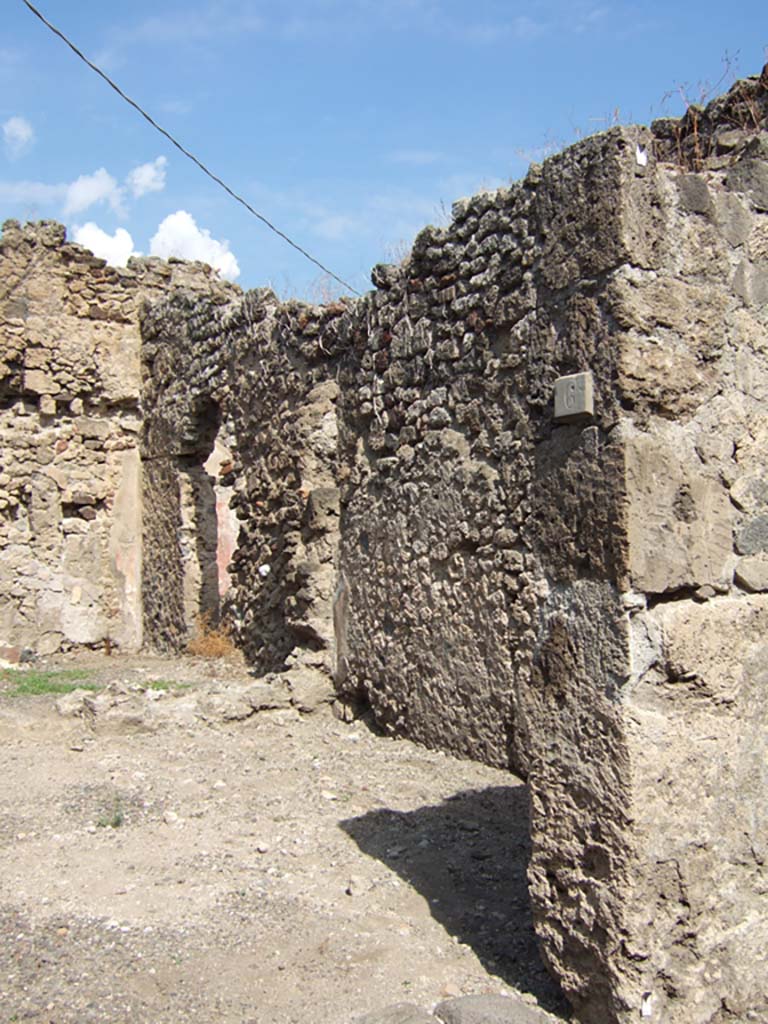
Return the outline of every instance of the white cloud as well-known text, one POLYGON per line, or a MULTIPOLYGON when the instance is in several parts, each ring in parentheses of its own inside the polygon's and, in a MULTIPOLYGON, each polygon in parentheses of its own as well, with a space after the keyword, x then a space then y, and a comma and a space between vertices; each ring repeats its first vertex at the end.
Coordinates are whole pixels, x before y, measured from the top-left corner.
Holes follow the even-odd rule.
POLYGON ((180 116, 188 114, 193 110, 192 105, 187 101, 176 99, 170 99, 160 103, 160 109, 165 113, 172 115, 178 115, 180 116))
POLYGON ((140 255, 134 249, 133 239, 128 231, 123 228, 117 228, 114 235, 110 235, 91 221, 81 226, 75 226, 73 235, 75 242, 88 248, 97 256, 104 259, 109 263, 115 266, 125 266, 130 257, 140 255))
POLYGON ((4 144, 7 155, 12 159, 16 159, 23 155, 33 144, 35 137, 34 131, 29 121, 22 117, 14 116, 5 121, 2 126, 4 144))
POLYGON ((142 20, 131 29, 123 30, 116 34, 118 43, 182 44, 202 41, 209 42, 213 37, 250 34, 262 31, 264 27, 264 19, 253 12, 249 3, 235 3, 216 0, 193 8, 188 3, 182 11, 157 14, 142 20))
POLYGON ((330 214, 326 215, 320 214, 315 219, 311 229, 320 237, 328 241, 341 241, 355 235, 360 227, 358 219, 342 214, 330 214))
POLYGON ((8 66, 19 63, 21 59, 21 55, 19 51, 12 50, 7 48, 0 48, 0 67, 8 66))
POLYGON ((67 186, 62 184, 49 184, 41 182, 27 181, 10 182, 6 181, 0 181, 0 201, 10 204, 48 205, 62 201, 67 192, 67 186))
POLYGON ((389 160, 394 163, 407 165, 417 167, 422 166, 426 166, 444 161, 444 156, 440 152, 423 149, 403 149, 392 152, 389 157, 389 160))
POLYGON ((230 251, 228 242, 215 240, 208 229, 198 227, 194 219, 187 211, 180 210, 164 218, 150 242, 150 255, 167 258, 172 256, 205 262, 219 271, 225 277, 233 280, 239 276, 240 269, 234 254, 230 251))
POLYGON ((166 180, 166 170, 167 160, 165 156, 160 156, 154 161, 146 163, 136 167, 128 174, 126 182, 134 198, 138 198, 150 192, 159 192, 165 188, 166 180))
POLYGON ((124 211, 122 203, 124 190, 118 186, 117 182, 103 167, 90 175, 82 175, 67 187, 66 198, 63 211, 65 216, 82 212, 97 203, 106 202, 115 214, 122 215, 124 211))

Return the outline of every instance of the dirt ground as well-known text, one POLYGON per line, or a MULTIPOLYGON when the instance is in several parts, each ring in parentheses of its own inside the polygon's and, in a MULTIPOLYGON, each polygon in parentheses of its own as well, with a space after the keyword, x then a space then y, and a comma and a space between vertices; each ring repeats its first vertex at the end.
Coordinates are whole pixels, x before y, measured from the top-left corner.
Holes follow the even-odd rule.
POLYGON ((530 993, 530 1001, 561 1014, 564 1006, 541 964, 531 926, 526 892, 527 808, 525 788, 514 776, 377 735, 363 722, 343 724, 325 706, 309 716, 291 708, 264 709, 239 722, 221 714, 222 701, 254 682, 241 666, 198 660, 87 658, 47 660, 46 668, 88 664, 94 681, 111 684, 112 704, 89 710, 80 698, 66 698, 59 713, 56 696, 10 696, 9 684, 0 684, 0 1020, 64 1024, 213 1024, 349 1024, 364 1013, 404 1001, 430 1010, 440 999, 466 994, 530 993), (188 684, 187 688, 162 691, 145 688, 155 679, 188 684))

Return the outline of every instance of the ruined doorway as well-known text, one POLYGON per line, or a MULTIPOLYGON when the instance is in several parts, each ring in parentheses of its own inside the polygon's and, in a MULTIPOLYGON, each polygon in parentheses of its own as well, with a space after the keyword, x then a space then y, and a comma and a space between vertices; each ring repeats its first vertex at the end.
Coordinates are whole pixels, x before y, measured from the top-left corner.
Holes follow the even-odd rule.
POLYGON ((175 451, 146 460, 144 470, 144 533, 145 551, 143 580, 145 633, 148 643, 161 650, 181 650, 195 634, 221 626, 231 582, 228 569, 237 545, 239 525, 233 510, 229 507, 233 489, 229 482, 232 466, 232 443, 216 402, 206 399, 195 404, 184 419, 182 435, 175 451))

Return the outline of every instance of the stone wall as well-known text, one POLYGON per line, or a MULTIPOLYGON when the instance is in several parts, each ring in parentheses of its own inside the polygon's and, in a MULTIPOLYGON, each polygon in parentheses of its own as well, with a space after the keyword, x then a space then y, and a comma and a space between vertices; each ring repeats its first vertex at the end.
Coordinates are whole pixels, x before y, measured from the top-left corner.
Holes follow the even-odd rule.
POLYGON ((197 614, 226 615, 251 660, 265 672, 303 664, 333 672, 341 705, 369 705, 384 730, 515 770, 528 778, 532 817, 531 899, 544 954, 583 1024, 644 1020, 691 1024, 762 1019, 768 1016, 766 855, 768 610, 768 422, 765 411, 768 386, 768 74, 739 84, 707 109, 645 128, 616 128, 553 157, 515 186, 457 203, 449 227, 424 229, 403 265, 373 268, 374 291, 357 301, 316 308, 214 283, 177 289, 142 315, 145 640, 168 649, 183 647, 197 614), (240 524, 225 608, 220 571, 237 528, 222 526, 227 493, 240 524))
POLYGON ((219 344, 234 302, 239 301, 239 288, 212 279, 204 291, 184 289, 163 303, 160 317, 151 306, 142 312, 143 346, 142 351, 143 393, 146 412, 141 446, 145 507, 152 512, 144 517, 144 641, 156 650, 182 650, 195 631, 218 627, 227 586, 220 579, 219 540, 224 519, 220 516, 221 494, 227 490, 232 430, 228 415, 225 349, 219 344))
POLYGON ((144 457, 147 468, 147 491, 158 514, 149 522, 145 575, 153 584, 146 589, 147 635, 155 645, 177 648, 189 632, 182 594, 185 574, 179 527, 181 520, 177 479, 192 465, 199 468, 210 450, 214 429, 221 429, 229 440, 233 459, 221 466, 220 483, 233 491, 230 505, 239 522, 237 545, 230 568, 233 584, 226 619, 250 660, 263 672, 283 669, 297 658, 332 672, 333 632, 332 608, 338 545, 338 505, 335 402, 338 390, 333 375, 334 324, 341 322, 347 306, 306 308, 296 302, 282 306, 270 291, 256 291, 237 301, 222 295, 185 295, 155 306, 144 318, 145 393, 147 404, 144 457))
MULTIPOLYGON (((360 359, 347 361, 342 378, 344 439, 350 476, 343 489, 341 566, 349 593, 344 688, 365 693, 381 723, 420 740, 527 774, 534 751, 523 700, 540 640, 540 619, 547 594, 582 579, 616 590, 624 568, 623 475, 613 383, 616 371, 606 279, 627 257, 628 236, 635 226, 622 207, 621 197, 647 188, 635 162, 636 132, 618 130, 571 150, 511 188, 458 204, 452 226, 421 233, 408 265, 377 272, 382 288, 368 300, 369 345, 360 359), (579 371, 592 371, 598 395, 598 415, 587 427, 554 425, 551 399, 556 378, 579 371)), ((613 620, 606 601, 593 609, 599 618, 613 620)))
POLYGON ((384 729, 526 774, 532 808, 531 897, 545 955, 583 1022, 652 1020, 699 1024, 765 1015, 765 775, 766 557, 765 413, 768 274, 764 84, 753 78, 695 118, 608 132, 553 157, 516 186, 457 204, 449 228, 424 230, 403 266, 374 268, 375 291, 347 307, 283 306, 265 292, 249 295, 218 342, 233 423, 235 503, 243 521, 234 588, 243 643, 262 667, 279 668, 301 658, 335 662, 339 695, 370 705, 384 729), (553 397, 557 381, 586 373, 595 399, 592 415, 555 417, 553 397))
POLYGON ((631 860, 625 919, 627 957, 637 972, 627 992, 648 991, 652 1020, 707 1021, 760 1019, 768 1014, 768 979, 762 951, 768 938, 765 867, 768 822, 765 817, 768 659, 768 537, 763 530, 768 510, 766 486, 768 363, 768 136, 734 129, 733 105, 751 97, 749 111, 767 114, 768 90, 754 81, 741 84, 709 111, 708 156, 697 163, 698 171, 660 166, 656 170, 661 245, 656 266, 626 268, 613 283, 622 315, 617 323, 627 488, 628 579, 622 598, 629 612, 631 661, 622 710, 628 757, 631 860))
POLYGON ((0 645, 14 658, 25 646, 43 655, 73 645, 102 645, 135 650, 142 641, 142 489, 139 442, 142 429, 139 309, 146 300, 170 293, 176 287, 207 290, 214 274, 202 266, 135 259, 128 270, 115 270, 81 247, 66 243, 63 227, 50 223, 21 227, 15 222, 5 223, 0 248, 0 426, 3 452, 0 481, 0 645))
POLYGON ((242 644, 256 665, 266 672, 300 660, 332 672, 334 639, 332 605, 336 580, 339 516, 335 361, 339 347, 345 343, 346 309, 345 303, 309 310, 297 303, 281 305, 267 292, 245 306, 246 329, 233 347, 234 377, 240 384, 233 392, 233 418, 237 426, 235 503, 242 525, 233 574, 240 602, 238 610, 242 644))

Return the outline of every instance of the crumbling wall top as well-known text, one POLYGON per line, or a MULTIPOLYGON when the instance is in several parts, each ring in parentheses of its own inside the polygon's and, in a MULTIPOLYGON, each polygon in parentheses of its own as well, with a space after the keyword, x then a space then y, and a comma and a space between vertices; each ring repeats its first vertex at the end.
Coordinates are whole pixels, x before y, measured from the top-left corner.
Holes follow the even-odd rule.
POLYGON ((739 80, 723 95, 715 98, 705 106, 691 102, 683 118, 662 118, 652 122, 655 156, 660 160, 677 164, 687 170, 718 169, 729 165, 749 146, 754 144, 759 133, 768 127, 768 63, 760 74, 739 80))

